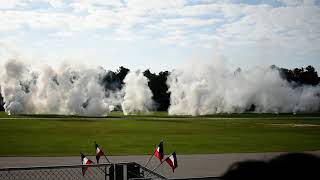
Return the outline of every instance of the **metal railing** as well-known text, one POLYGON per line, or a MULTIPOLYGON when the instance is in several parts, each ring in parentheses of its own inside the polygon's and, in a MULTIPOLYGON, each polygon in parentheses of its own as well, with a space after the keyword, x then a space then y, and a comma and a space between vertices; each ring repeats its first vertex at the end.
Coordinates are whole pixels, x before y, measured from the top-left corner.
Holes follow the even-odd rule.
POLYGON ((0 179, 3 180, 60 180, 83 180, 89 179, 102 180, 115 180, 154 179, 166 179, 165 177, 150 170, 134 162, 130 163, 108 164, 81 165, 59 166, 50 166, 30 167, 8 168, 0 168, 0 179), (82 173, 82 167, 88 167, 84 176, 82 173))

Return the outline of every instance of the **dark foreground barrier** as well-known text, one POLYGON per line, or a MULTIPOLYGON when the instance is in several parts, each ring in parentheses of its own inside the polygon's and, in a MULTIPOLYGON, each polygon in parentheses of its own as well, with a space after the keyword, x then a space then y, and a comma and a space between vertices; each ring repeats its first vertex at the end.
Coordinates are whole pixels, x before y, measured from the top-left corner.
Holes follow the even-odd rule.
POLYGON ((320 158, 314 155, 301 153, 289 153, 274 158, 269 161, 258 161, 256 160, 239 162, 232 165, 229 169, 221 178, 221 180, 270 180, 274 179, 293 180, 320 180, 320 158))
POLYGON ((51 180, 79 180, 83 179, 108 180, 121 180, 132 179, 130 180, 139 179, 166 179, 166 178, 134 162, 132 163, 107 164, 85 165, 57 166, 26 167, 20 168, 6 168, 0 169, 0 180, 19 180, 21 179, 26 180, 44 180, 42 179, 51 180), (83 166, 88 168, 83 177, 82 170, 83 166))

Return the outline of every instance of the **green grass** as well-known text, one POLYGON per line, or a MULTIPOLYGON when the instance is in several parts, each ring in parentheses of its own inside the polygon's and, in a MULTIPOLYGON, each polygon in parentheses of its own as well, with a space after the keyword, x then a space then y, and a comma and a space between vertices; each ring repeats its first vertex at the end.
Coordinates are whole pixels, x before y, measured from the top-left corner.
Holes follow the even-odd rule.
POLYGON ((94 148, 93 142, 96 141, 101 145, 108 155, 119 155, 150 154, 161 139, 165 139, 165 152, 169 153, 174 150, 181 154, 219 153, 240 152, 258 152, 320 150, 320 114, 300 114, 296 115, 288 114, 225 114, 193 117, 189 116, 169 116, 164 112, 157 112, 127 116, 124 116, 120 113, 116 112, 107 117, 99 118, 93 118, 77 116, 49 115, 32 115, 8 116, 4 113, 0 113, 0 156, 59 156, 78 155, 80 151, 87 154, 94 154, 94 148))

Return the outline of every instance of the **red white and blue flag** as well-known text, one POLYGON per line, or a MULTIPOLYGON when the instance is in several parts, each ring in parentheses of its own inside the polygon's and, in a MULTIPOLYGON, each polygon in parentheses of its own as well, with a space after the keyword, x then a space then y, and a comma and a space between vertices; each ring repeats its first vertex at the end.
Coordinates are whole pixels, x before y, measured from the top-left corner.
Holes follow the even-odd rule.
POLYGON ((161 163, 163 158, 164 158, 164 154, 163 141, 161 141, 158 146, 155 150, 154 152, 154 156, 158 158, 160 161, 161 163))
POLYGON ((165 160, 169 165, 172 169, 173 173, 174 171, 178 166, 176 155, 176 152, 173 152, 170 156, 165 159, 165 160))
MULTIPOLYGON (((81 153, 81 164, 84 165, 88 165, 93 163, 93 161, 92 161, 85 156, 85 155, 81 153)), ((83 166, 82 169, 82 175, 84 176, 86 171, 88 168, 88 166, 83 166)))
POLYGON ((99 163, 99 161, 101 156, 105 156, 104 152, 102 150, 97 143, 95 143, 96 151, 96 158, 98 165, 99 163))

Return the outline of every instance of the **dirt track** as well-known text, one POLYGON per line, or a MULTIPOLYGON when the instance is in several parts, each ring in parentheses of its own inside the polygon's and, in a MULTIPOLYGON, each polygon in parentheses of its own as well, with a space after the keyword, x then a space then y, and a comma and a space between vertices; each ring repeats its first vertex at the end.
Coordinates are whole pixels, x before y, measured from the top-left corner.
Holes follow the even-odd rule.
MULTIPOLYGON (((169 178, 179 178, 202 177, 214 177, 219 176, 225 172, 228 168, 232 164, 239 161, 250 160, 267 160, 277 156, 284 153, 234 153, 230 154, 214 154, 192 155, 177 155, 179 166, 173 174, 171 170, 165 163, 161 168, 159 168, 157 172, 169 178)), ((0 168, 7 167, 39 166, 62 165, 74 165, 80 163, 80 156, 78 157, 0 157, 0 168)), ((144 165, 150 156, 109 156, 110 161, 115 162, 136 162, 142 165, 144 165)), ((151 169, 159 164, 159 160, 154 157, 148 166, 151 169)), ((315 155, 320 156, 320 151, 313 151, 311 152, 307 152, 315 155)), ((89 157, 93 160, 95 160, 95 157, 89 157)))

